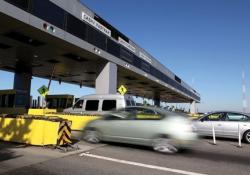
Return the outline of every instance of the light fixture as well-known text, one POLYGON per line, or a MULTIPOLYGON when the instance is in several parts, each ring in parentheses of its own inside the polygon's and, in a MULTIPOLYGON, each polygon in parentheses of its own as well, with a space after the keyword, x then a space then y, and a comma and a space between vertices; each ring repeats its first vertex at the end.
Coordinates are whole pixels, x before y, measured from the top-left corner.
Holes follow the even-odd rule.
POLYGON ((130 65, 129 64, 125 64, 125 67, 130 68, 130 65))
POLYGON ((46 24, 48 23, 44 23, 43 26, 44 29, 52 33, 55 33, 55 28, 51 25, 46 24))
POLYGON ((94 52, 100 55, 101 53, 101 51, 99 49, 95 48, 94 47, 94 52))

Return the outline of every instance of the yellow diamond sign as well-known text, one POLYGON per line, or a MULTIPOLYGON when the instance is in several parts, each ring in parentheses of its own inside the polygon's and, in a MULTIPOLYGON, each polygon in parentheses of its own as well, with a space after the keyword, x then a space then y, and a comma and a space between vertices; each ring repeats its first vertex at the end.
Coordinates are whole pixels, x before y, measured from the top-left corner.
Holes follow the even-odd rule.
POLYGON ((44 85, 42 86, 38 89, 39 94, 43 96, 44 98, 48 93, 49 92, 48 88, 44 85))
POLYGON ((127 91, 126 87, 123 85, 121 85, 118 90, 118 91, 121 95, 125 95, 127 91))

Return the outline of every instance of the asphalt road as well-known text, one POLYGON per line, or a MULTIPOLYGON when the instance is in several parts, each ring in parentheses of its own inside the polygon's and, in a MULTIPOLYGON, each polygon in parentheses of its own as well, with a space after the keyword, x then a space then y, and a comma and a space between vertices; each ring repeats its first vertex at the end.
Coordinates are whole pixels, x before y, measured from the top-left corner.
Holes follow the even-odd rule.
MULTIPOLYGON (((30 175, 34 174, 38 175, 42 174, 51 175, 107 175, 141 175, 139 174, 148 175, 179 175, 177 174, 192 175, 206 174, 209 175, 250 175, 250 145, 246 145, 244 144, 242 148, 237 148, 237 141, 223 140, 217 141, 218 145, 212 145, 210 140, 205 139, 201 141, 190 151, 177 154, 162 154, 153 151, 149 148, 130 145, 118 144, 107 144, 99 146, 89 151, 50 160, 13 170, 4 174, 11 175, 21 174, 30 175)), ((82 144, 88 145, 88 143, 83 142, 82 144)))

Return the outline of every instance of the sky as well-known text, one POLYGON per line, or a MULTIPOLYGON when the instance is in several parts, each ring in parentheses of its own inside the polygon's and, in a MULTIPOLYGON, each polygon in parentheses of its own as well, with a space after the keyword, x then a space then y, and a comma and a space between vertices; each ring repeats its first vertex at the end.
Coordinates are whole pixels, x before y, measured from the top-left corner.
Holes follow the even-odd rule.
MULTIPOLYGON (((244 71, 246 79, 248 107, 249 107, 250 87, 250 0, 144 0, 128 0, 124 1, 118 0, 80 0, 87 6, 132 40, 151 54, 165 66, 200 93, 201 97, 201 102, 198 106, 198 110, 204 112, 216 110, 233 110, 242 111, 242 71, 244 71)), ((66 84, 58 85, 58 82, 52 82, 50 94, 69 93, 79 96, 95 92, 94 89, 84 88, 79 89, 79 86, 66 84)), ((13 87, 13 74, 0 71, 0 89, 8 89, 13 87)), ((32 95, 37 96, 37 89, 43 84, 47 85, 49 81, 33 77, 32 82, 32 95)))

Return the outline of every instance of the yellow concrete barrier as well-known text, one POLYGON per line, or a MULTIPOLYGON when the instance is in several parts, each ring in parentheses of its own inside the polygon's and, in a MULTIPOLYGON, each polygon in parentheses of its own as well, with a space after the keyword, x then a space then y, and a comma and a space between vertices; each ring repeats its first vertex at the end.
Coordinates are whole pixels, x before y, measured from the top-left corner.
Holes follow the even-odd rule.
POLYGON ((55 117, 55 116, 60 118, 68 120, 72 122, 71 128, 72 130, 76 130, 80 131, 84 129, 87 124, 91 121, 100 118, 100 116, 92 115, 83 115, 60 113, 55 113, 57 112, 56 109, 29 109, 28 115, 38 115, 50 117, 55 117))
POLYGON ((43 146, 44 145, 56 145, 58 144, 59 136, 59 129, 60 123, 63 119, 54 119, 52 118, 50 119, 42 117, 45 119, 30 117, 0 117, 0 140, 7 141, 22 143, 26 143, 27 144, 43 146))
POLYGON ((58 111, 55 109, 32 109, 32 108, 28 110, 28 115, 44 115, 48 113, 55 113, 58 111))
POLYGON ((72 130, 76 130, 80 131, 84 129, 85 127, 89 122, 97 119, 101 117, 99 116, 93 116, 81 115, 77 115, 61 114, 46 114, 46 116, 50 117, 55 116, 68 120, 72 122, 71 128, 72 130))

